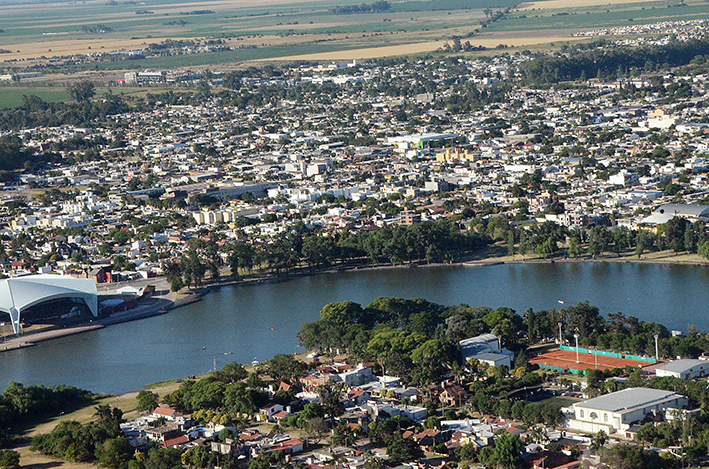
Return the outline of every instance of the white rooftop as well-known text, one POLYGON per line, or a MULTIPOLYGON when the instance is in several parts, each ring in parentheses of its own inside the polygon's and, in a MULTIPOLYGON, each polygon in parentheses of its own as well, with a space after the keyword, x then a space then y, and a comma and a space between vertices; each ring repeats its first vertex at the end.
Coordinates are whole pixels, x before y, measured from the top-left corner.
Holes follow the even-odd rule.
POLYGON ((598 397, 574 404, 575 406, 613 412, 625 413, 639 407, 644 407, 653 403, 659 403, 663 401, 675 399, 683 396, 670 391, 646 388, 628 388, 623 390, 598 397))

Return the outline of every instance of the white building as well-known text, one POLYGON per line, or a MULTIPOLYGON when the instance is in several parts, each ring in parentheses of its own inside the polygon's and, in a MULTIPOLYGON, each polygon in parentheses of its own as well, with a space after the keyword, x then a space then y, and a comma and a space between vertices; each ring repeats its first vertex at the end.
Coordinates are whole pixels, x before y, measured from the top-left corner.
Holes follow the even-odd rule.
POLYGON ((608 434, 626 430, 634 423, 642 421, 649 414, 663 411, 669 408, 682 408, 688 404, 687 398, 674 392, 645 388, 630 388, 581 402, 573 404, 574 418, 568 421, 569 428, 594 434, 601 430, 608 434))
POLYGON ((51 275, 31 275, 23 277, 0 280, 0 312, 9 314, 14 332, 19 333, 22 312, 33 306, 52 300, 63 298, 69 298, 83 301, 87 306, 94 317, 98 317, 98 300, 96 284, 92 279, 79 279, 67 276, 51 275))
POLYGON ((709 374, 709 361, 696 359, 682 359, 678 360, 675 360, 656 369, 656 376, 661 377, 673 377, 681 379, 691 379, 706 376, 709 374))
POLYGON ((476 359, 480 362, 484 362, 491 366, 497 366, 504 365, 511 369, 513 353, 506 349, 502 348, 498 337, 492 334, 482 334, 482 335, 460 341, 459 344, 461 350, 462 360, 464 365, 472 358, 476 359))

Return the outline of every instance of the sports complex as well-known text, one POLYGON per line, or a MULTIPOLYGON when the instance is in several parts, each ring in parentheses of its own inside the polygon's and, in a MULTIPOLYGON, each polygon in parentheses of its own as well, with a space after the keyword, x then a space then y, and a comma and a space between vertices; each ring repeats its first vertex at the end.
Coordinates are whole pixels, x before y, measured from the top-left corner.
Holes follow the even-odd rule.
POLYGON ((573 347, 564 347, 564 349, 548 352, 529 359, 529 363, 538 365, 542 368, 558 371, 567 371, 577 374, 585 374, 587 369, 608 370, 618 368, 624 369, 628 366, 635 368, 641 368, 654 364, 656 360, 643 357, 632 356, 630 359, 628 355, 624 357, 620 354, 612 354, 608 352, 584 349, 579 348, 577 352, 573 347))

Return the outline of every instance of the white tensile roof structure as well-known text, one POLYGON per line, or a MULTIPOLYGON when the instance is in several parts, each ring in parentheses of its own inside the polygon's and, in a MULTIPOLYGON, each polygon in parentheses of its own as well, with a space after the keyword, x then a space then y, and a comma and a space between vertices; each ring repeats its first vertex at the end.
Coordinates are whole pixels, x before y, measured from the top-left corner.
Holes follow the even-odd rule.
POLYGON ((80 298, 84 300, 94 317, 98 317, 98 301, 96 283, 91 279, 79 279, 67 276, 51 275, 31 275, 22 277, 0 280, 0 312, 4 312, 10 315, 14 333, 18 333, 21 315, 22 311, 31 306, 49 300, 61 298, 80 298))

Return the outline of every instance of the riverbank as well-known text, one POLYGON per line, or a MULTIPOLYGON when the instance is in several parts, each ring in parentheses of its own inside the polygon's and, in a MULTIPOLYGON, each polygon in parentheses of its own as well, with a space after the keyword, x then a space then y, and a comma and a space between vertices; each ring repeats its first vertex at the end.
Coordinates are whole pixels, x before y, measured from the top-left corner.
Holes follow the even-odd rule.
MULTIPOLYGON (((155 295, 145 303, 132 310, 116 313, 107 318, 95 319, 87 323, 26 334, 19 337, 6 337, 4 342, 0 344, 0 352, 29 347, 41 342, 97 330, 107 326, 158 316, 167 312, 199 301, 211 291, 226 286, 254 286, 279 283, 305 277, 337 275, 341 273, 358 271, 362 272, 435 268, 456 266, 469 267, 485 267, 503 264, 606 263, 689 265, 706 266, 707 262, 695 254, 678 254, 671 251, 654 252, 645 254, 640 258, 628 251, 624 255, 593 258, 556 258, 546 259, 535 256, 511 256, 501 255, 505 250, 499 246, 492 246, 477 256, 472 256, 455 263, 449 263, 382 265, 361 265, 341 266, 320 270, 304 270, 286 275, 268 275, 243 279, 230 279, 222 277, 219 282, 205 284, 202 288, 175 293, 170 291, 168 281, 163 277, 138 280, 129 284, 137 286, 150 284, 156 286, 155 295)), ((126 284, 99 285, 100 294, 111 294, 126 284)))

